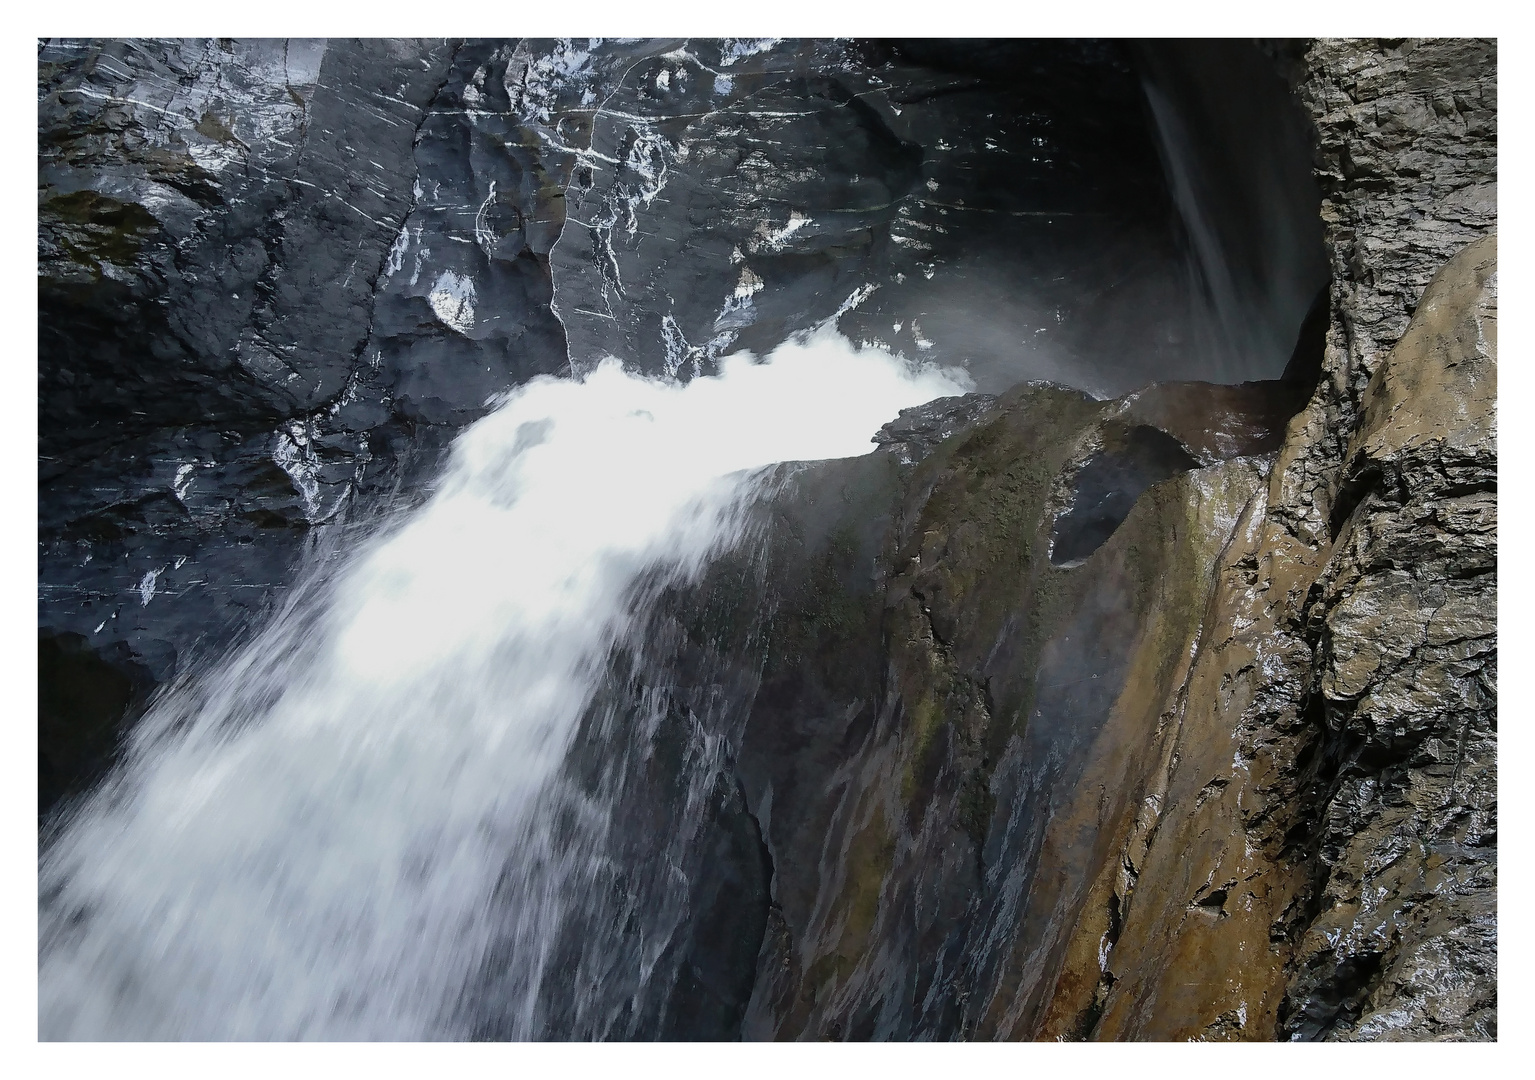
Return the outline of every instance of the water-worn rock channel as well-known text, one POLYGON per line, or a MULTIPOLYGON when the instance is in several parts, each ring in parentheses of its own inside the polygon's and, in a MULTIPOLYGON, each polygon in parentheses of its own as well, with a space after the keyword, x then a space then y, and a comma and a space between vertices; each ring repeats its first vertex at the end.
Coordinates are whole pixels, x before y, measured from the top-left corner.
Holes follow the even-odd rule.
POLYGON ((1496 45, 1483 41, 218 41, 43 41, 39 48, 39 621, 40 1027, 45 1038, 1496 1039, 1496 45), (112 863, 208 869, 123 880, 112 863), (370 836, 409 805, 420 836, 370 836), (258 941, 283 903, 292 941, 258 941))

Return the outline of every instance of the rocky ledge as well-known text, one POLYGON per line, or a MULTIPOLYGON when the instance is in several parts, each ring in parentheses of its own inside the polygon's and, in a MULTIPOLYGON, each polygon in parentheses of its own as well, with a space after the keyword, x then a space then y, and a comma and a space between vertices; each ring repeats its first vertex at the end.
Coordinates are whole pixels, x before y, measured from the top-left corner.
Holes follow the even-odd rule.
MULTIPOLYGON (((553 1037, 1248 1039, 1495 1039, 1496 1026, 1496 49, 1487 41, 1326 41, 1249 46, 1191 72, 1174 46, 1131 61, 1111 47, 955 53, 941 44, 629 43, 586 51, 570 42, 218 42, 45 43, 40 50, 40 796, 49 804, 88 783, 155 687, 194 672, 280 598, 296 573, 419 489, 442 447, 502 388, 624 345, 651 371, 703 373, 723 348, 765 345, 826 316, 868 341, 989 355, 978 394, 925 406, 892 422, 867 458, 783 467, 749 544, 660 606, 641 658, 617 656, 609 697, 642 696, 659 723, 634 729, 588 722, 568 767, 578 790, 606 790, 612 860, 560 942, 538 1030, 553 1037), (1220 72, 1256 66, 1282 72, 1311 132, 1330 285, 1292 356, 1244 354, 1226 386, 1200 381, 1185 247, 1221 255, 1221 229, 1203 226, 1175 166, 1159 180, 1156 159, 1220 72), (1007 340, 1066 342, 1010 352, 946 329, 921 305, 1002 282, 1007 340), (1096 270, 995 272, 1022 252, 1069 252, 1096 270), (825 191, 805 167, 833 138, 858 166, 825 191), (1093 395, 1050 384, 1077 356, 1098 357, 1093 395), (589 242, 559 246, 571 201, 589 242), (1008 308, 1006 292, 1049 298, 1048 312, 1008 308), (758 188, 777 183, 773 220, 756 218, 758 188), (1161 151, 1148 136, 1141 101, 1164 127, 1161 151), (714 282, 674 298, 667 281, 714 282), (708 223, 691 246, 674 230, 708 223)), ((1282 293, 1253 342, 1291 334, 1316 286, 1304 244, 1270 258, 1257 240, 1228 263, 1239 308, 1282 293)), ((481 1037, 497 1037, 509 975, 491 966, 468 993, 481 1037)))
POLYGON ((734 794, 688 826, 702 837, 761 837, 761 856, 738 839, 726 914, 715 912, 699 955, 744 957, 702 993, 728 1021, 715 1038, 1320 1039, 1496 1039, 1496 263, 1491 46, 1469 42, 1319 43, 1288 56, 1321 135, 1319 168, 1334 276, 1324 340, 1298 349, 1289 383, 1167 384, 1105 402, 1043 384, 935 403, 889 424, 873 457, 788 468, 753 547, 721 562, 695 591, 675 596, 669 623, 674 712, 696 731, 673 756, 734 794), (708 709, 710 686, 748 697, 735 714, 708 709), (700 725, 730 749, 707 757, 700 725))
MULTIPOLYGON (((988 401, 955 400, 893 424, 889 447, 867 458, 787 468, 753 546, 717 564, 699 587, 675 595, 651 639, 668 644, 666 694, 683 729, 639 737, 631 759, 679 763, 631 785, 627 798, 667 820, 668 792, 714 786, 729 794, 703 819, 684 815, 662 827, 736 853, 696 868, 697 882, 733 882, 724 911, 701 904, 690 957, 737 957, 703 998, 727 1023, 708 1037, 1127 1039, 1495 1038, 1496 1028, 1495 239, 1487 236, 1452 258, 1430 284, 1405 332, 1367 385, 1335 477, 1339 493, 1323 544, 1302 542, 1287 526, 1285 463, 1306 450, 1307 413, 1286 384, 1171 384, 1109 402, 1035 383, 988 401), (979 413, 913 463, 913 436, 967 404, 979 413), (724 686, 738 704, 724 714, 707 704, 724 686), (1180 414, 1203 419, 1192 429, 1167 422, 1180 414)), ((595 761, 614 748, 609 730, 575 754, 595 761)))

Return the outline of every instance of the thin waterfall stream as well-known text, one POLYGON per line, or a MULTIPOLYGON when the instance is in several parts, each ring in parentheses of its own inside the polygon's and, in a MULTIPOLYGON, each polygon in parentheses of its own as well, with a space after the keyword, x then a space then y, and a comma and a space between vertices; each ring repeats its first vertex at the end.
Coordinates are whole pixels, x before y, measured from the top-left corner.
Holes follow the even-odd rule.
MULTIPOLYGON (((40 860, 40 1010, 42 1038, 117 1039, 429 1038, 458 1036, 453 1005, 498 935, 497 882, 506 874, 537 874, 536 859, 520 860, 578 721, 614 648, 635 628, 641 588, 687 578, 736 537, 768 464, 869 453, 871 433, 902 409, 967 389, 964 374, 914 365, 880 348, 857 348, 826 327, 782 346, 760 363, 747 354, 725 358, 719 375, 682 383, 633 375, 611 360, 581 380, 542 377, 510 392, 493 413, 463 432, 429 500, 363 544, 311 603, 294 605, 193 689, 164 697, 138 726, 117 773, 72 815, 40 860)), ((533 914, 514 962, 536 963, 542 926, 533 914)), ((516 894, 537 897, 536 881, 516 894)))

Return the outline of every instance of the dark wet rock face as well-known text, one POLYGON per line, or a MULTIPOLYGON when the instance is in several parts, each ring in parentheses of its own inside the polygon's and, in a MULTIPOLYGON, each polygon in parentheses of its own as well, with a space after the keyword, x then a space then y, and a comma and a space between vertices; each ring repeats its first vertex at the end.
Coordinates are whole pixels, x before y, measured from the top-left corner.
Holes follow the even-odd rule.
POLYGON ((1426 291, 1406 332, 1369 382, 1340 477, 1333 554, 1314 588, 1320 593, 1306 623, 1318 657, 1317 705, 1325 726, 1317 803, 1317 855, 1324 878, 1319 915, 1301 943, 1302 965, 1289 987, 1287 1031, 1299 1037, 1395 1038, 1420 1034, 1485 1038, 1495 1036, 1496 970, 1496 247, 1492 237, 1471 245, 1451 260, 1426 291))
MULTIPOLYGON (((706 648, 760 671, 760 682, 741 728, 736 768, 772 859, 772 904, 742 1035, 751 1038, 1018 1038, 1038 1031, 1070 923, 1109 843, 1086 823, 1131 809, 1135 770, 1197 627, 1213 564, 1241 509, 1263 482, 1266 460, 1239 443, 1232 458, 1202 469, 1170 433, 1126 431, 1118 418, 1126 405, 1036 383, 1001 396, 915 464, 903 464, 899 443, 866 459, 818 464, 794 473, 767 509, 758 575, 743 580, 734 562, 721 563, 684 609, 683 620, 706 648), (1062 490, 1109 446, 1146 447, 1177 460, 1175 474, 1148 488, 1093 552, 1062 567, 1050 555, 1062 490)), ((1201 397, 1201 384, 1167 384, 1164 395, 1201 397)))
POLYGON ((1317 42, 1309 49, 1300 93, 1315 117, 1334 286, 1323 389, 1308 407, 1302 453, 1285 454, 1285 499, 1296 532, 1332 548, 1304 614, 1305 635, 1317 659, 1309 704, 1322 725, 1307 820, 1313 827, 1318 919, 1301 943, 1298 970, 1287 987, 1285 1032, 1300 1038, 1491 1038, 1496 1036, 1496 238, 1496 49, 1493 41, 1405 41, 1370 43, 1317 42))
POLYGON ((47 42, 40 51, 40 625, 81 636, 104 653, 122 644, 161 683, 221 651, 283 597, 307 551, 312 561, 344 537, 317 538, 314 529, 350 518, 363 524, 428 475, 456 430, 486 412, 491 396, 536 374, 566 370, 564 339, 551 309, 547 251, 561 230, 560 183, 547 178, 536 138, 505 105, 480 98, 488 70, 499 87, 511 47, 430 42, 47 42))
POLYGON ((1215 361, 1194 327, 1208 318, 1128 52, 1112 45, 777 42, 219 41, 44 42, 39 51, 39 625, 109 650, 120 643, 162 683, 222 651, 289 591, 301 562, 319 565, 395 501, 415 498, 452 436, 505 390, 537 375, 581 370, 610 352, 647 371, 692 377, 727 349, 765 349, 834 314, 847 334, 940 362, 968 364, 983 391, 1042 376, 1098 390, 1198 372, 1215 361))
MULTIPOLYGON (((632 57, 597 110, 568 109, 561 130, 591 148, 568 194, 575 232, 555 250, 556 306, 570 336, 572 362, 583 367, 611 354, 682 375, 709 371, 720 355, 739 348, 765 352, 791 332, 835 315, 848 336, 971 370, 979 390, 995 394, 1024 379, 1050 379, 1101 393, 1120 394, 1155 378, 1257 379, 1278 375, 1297 320, 1326 275, 1315 227, 1315 188, 1302 169, 1294 215, 1253 190, 1232 193, 1232 213, 1268 220, 1298 260, 1269 270, 1266 298, 1254 301, 1277 326, 1278 344, 1236 351, 1218 334, 1208 289, 1191 259, 1184 219, 1175 205, 1133 54, 1107 43, 880 42, 876 43, 684 43, 632 57)), ((1300 132, 1281 128, 1272 137, 1298 157, 1308 152, 1300 132)), ((1277 74, 1267 71, 1269 97, 1293 112, 1277 74)), ((1172 70, 1199 59, 1169 57, 1172 70)), ((1224 239, 1206 244, 1218 256, 1224 239)))
POLYGON ((902 464, 910 465, 931 453, 939 444, 992 409, 997 401, 994 395, 968 394, 957 397, 937 399, 921 406, 903 410, 896 419, 883 427, 873 437, 873 442, 896 453, 902 464))
POLYGON ((740 728, 736 768, 772 862, 772 901, 742 1035, 749 1038, 1484 1039, 1496 1035, 1495 572, 1492 482, 1496 328, 1494 240, 1488 237, 1455 256, 1429 287, 1409 328, 1371 383, 1340 479, 1355 495, 1329 548, 1307 549, 1269 511, 1304 417, 1297 417, 1277 454, 1261 415, 1202 384, 1163 384, 1154 399, 1163 416, 1178 418, 1216 402, 1188 443, 1164 429, 1123 426, 1140 396, 1105 403, 1040 384, 1005 394, 910 466, 896 446, 870 458, 802 467, 770 505, 755 577, 727 559, 683 605, 679 621, 717 661, 761 675, 740 728), (1061 495, 1117 445, 1121 483, 1139 486, 1149 460, 1178 468, 1147 488, 1085 558, 1058 562, 1061 495), (1199 465, 1199 441, 1232 455, 1199 465))
MULTIPOLYGON (((549 307, 553 291, 547 260, 564 224, 564 183, 569 161, 546 153, 521 99, 514 102, 519 59, 512 44, 467 43, 459 47, 416 132, 413 205, 392 240, 375 294, 368 381, 380 387, 392 413, 409 424, 455 428, 482 415, 488 398, 535 375, 564 372, 564 334, 549 307)), ((376 393, 359 393, 354 410, 339 415, 346 426, 365 431, 377 423, 376 393)))
POLYGON ((87 637, 99 649, 123 642, 163 681, 199 646, 215 652, 284 586, 309 528, 333 517, 369 461, 368 443, 318 423, 355 391, 372 319, 373 293, 395 233, 411 206, 415 130, 444 77, 451 48, 442 44, 261 42, 45 43, 39 57, 40 551, 41 623, 87 637))
POLYGON ((38 643, 39 727, 39 812, 46 812, 67 795, 81 791, 100 776, 116 756, 119 729, 125 717, 141 708, 153 682, 148 672, 128 658, 126 647, 119 645, 114 656, 99 654, 80 635, 43 633, 38 643))

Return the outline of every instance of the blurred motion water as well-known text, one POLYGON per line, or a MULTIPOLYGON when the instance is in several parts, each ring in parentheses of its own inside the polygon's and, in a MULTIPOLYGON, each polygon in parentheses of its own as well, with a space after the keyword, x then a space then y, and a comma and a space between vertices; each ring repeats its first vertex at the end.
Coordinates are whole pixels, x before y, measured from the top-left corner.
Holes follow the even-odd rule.
POLYGON ((859 455, 873 449, 868 437, 901 409, 969 389, 964 374, 913 365, 879 348, 856 349, 828 327, 782 345, 760 364, 747 353, 725 358, 717 375, 683 384, 631 374, 611 359, 581 380, 541 377, 509 393, 494 412, 462 433, 428 502, 384 529, 222 665, 162 699, 135 729, 120 768, 67 819, 40 859, 39 1033, 43 1039, 421 1039, 465 1036, 455 1003, 506 920, 496 897, 518 895, 533 909, 518 913, 520 951, 500 962, 536 967, 556 910, 539 907, 541 860, 529 857, 549 785, 613 648, 631 632, 653 591, 696 573, 712 552, 736 539, 766 466, 778 461, 859 455), (502 875, 528 878, 507 891, 502 875))

